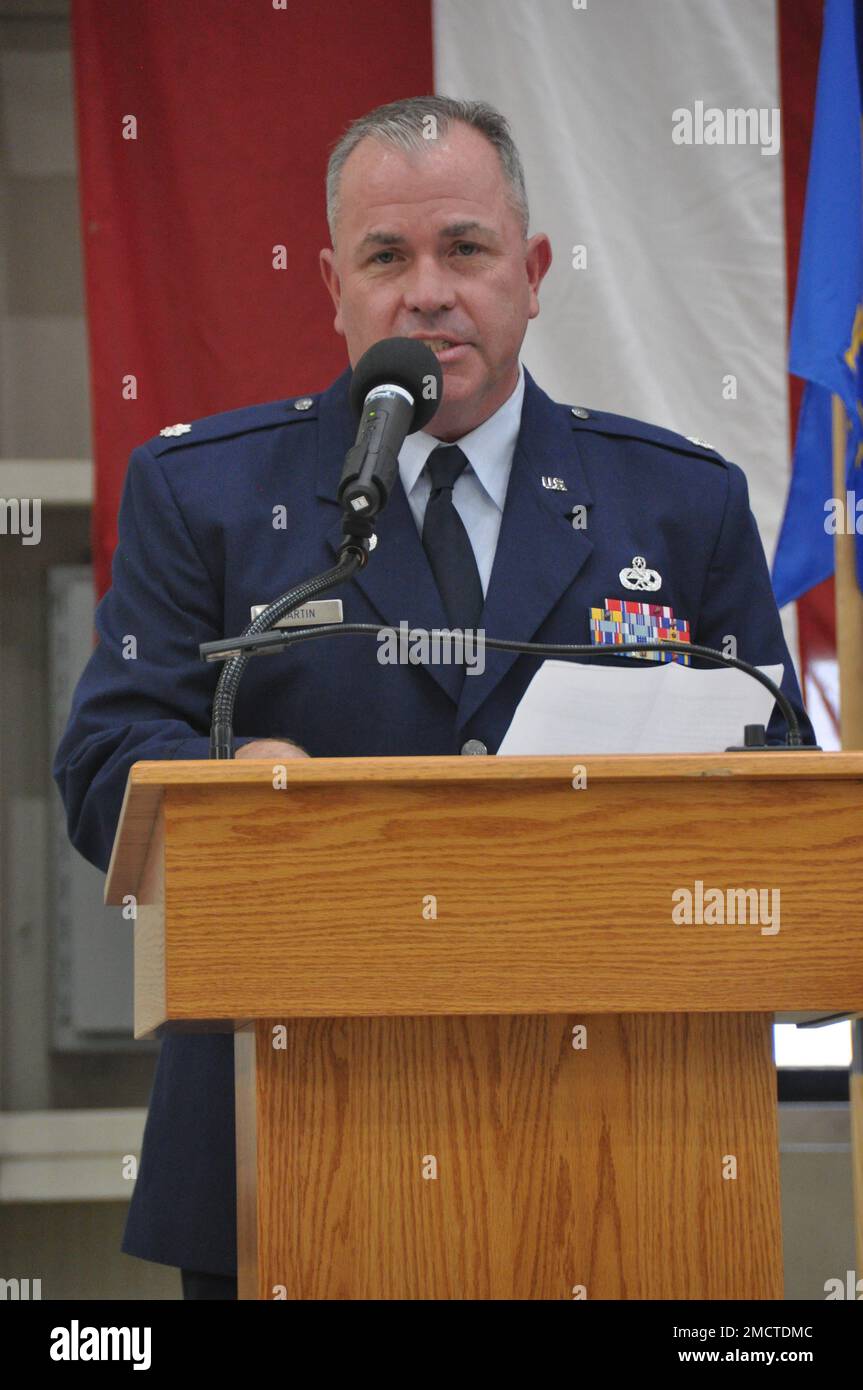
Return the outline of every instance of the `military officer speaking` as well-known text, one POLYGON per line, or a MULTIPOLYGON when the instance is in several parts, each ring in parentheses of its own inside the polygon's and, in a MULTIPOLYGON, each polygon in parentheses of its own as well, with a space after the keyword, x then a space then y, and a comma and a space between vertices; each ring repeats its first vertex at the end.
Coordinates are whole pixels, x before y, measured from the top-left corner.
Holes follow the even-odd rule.
MULTIPOLYGON (((421 628, 478 627, 493 637, 560 643, 591 642, 591 609, 624 600, 662 605, 696 642, 718 647, 732 634, 743 660, 784 665, 783 689, 799 715, 804 741, 813 741, 779 619, 743 472, 704 443, 649 424, 551 400, 520 363, 519 352, 553 254, 547 235, 529 233, 522 165, 503 116, 485 104, 422 96, 384 106, 353 122, 332 153, 326 178, 331 247, 320 252, 321 269, 351 365, 382 338, 422 338, 437 355, 443 374, 443 398, 427 430, 408 436, 399 455, 399 478, 378 526, 378 542, 368 564, 339 592, 345 621, 421 628)), ((208 758, 210 705, 219 668, 199 660, 199 643, 241 633, 255 608, 334 563, 343 535, 338 489, 344 459, 355 438, 348 369, 326 389, 167 428, 132 453, 121 506, 112 586, 96 610, 98 642, 79 683, 54 768, 74 846, 92 863, 106 870, 129 769, 137 759, 208 758), (138 660, 123 660, 124 636, 137 634, 138 660), (284 507, 285 526, 273 527, 275 507, 284 507)), ((454 665, 380 664, 374 640, 359 636, 301 644, 282 654, 249 663, 235 710, 236 756, 280 761, 295 756, 495 754, 541 658, 494 650, 469 678, 454 665)), ((168 1036, 162 1044, 123 1247, 129 1254, 181 1267, 185 1297, 236 1298, 236 1245, 233 1042, 231 1035, 168 1036)), ((778 740, 786 729, 776 709, 767 736, 778 740)))

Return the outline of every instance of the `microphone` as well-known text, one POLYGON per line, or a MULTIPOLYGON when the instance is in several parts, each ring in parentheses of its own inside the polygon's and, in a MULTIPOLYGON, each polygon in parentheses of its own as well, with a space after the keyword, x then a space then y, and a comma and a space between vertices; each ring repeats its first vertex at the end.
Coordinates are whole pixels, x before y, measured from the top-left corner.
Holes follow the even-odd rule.
POLYGON ((398 472, 398 455, 406 436, 424 427, 434 416, 442 396, 443 376, 441 366, 432 350, 422 341, 402 337, 381 340, 365 352, 354 370, 350 391, 351 407, 359 422, 355 445, 347 453, 337 496, 348 516, 369 521, 385 506, 398 472))

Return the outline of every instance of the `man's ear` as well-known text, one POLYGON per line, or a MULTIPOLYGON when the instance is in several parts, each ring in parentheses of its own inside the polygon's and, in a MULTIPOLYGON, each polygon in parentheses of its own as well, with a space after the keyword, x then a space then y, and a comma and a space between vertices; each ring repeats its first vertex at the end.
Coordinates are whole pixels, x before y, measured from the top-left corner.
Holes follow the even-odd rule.
POLYGON ((539 312, 539 302, 538 295, 539 287, 552 262, 552 250, 550 240, 546 234, 538 233, 527 242, 526 247, 525 266, 530 289, 530 303, 529 318, 535 318, 539 312))
POLYGON ((334 251, 326 247, 319 252, 319 261, 322 277, 335 307, 334 329, 339 335, 345 336, 340 313, 341 294, 340 278, 335 267, 334 251))

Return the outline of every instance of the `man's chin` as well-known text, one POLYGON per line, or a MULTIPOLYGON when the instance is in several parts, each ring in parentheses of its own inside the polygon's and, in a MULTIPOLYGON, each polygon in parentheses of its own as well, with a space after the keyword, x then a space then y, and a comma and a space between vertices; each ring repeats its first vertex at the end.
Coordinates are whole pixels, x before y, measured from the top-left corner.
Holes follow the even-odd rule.
POLYGON ((475 398, 472 393, 467 393, 462 400, 450 398, 441 405, 436 413, 425 427, 426 432, 442 440, 450 440, 459 438, 468 433, 482 421, 483 411, 481 400, 475 398))
POLYGON ((443 405, 451 403, 463 403, 472 399, 478 402, 486 388, 484 381, 480 380, 476 371, 468 371, 466 364, 458 363, 449 364, 442 362, 440 364, 443 376, 443 405))

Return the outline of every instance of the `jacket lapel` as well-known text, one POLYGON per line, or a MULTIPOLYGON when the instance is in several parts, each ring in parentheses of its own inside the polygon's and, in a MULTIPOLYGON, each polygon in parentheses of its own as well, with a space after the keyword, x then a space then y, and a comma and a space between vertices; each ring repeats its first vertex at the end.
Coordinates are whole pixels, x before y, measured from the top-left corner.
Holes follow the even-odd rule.
MULTIPOLYGON (((413 628, 431 629, 448 627, 447 616, 399 476, 375 528, 379 540, 365 568, 354 574, 354 580, 386 625, 395 628, 404 620, 413 628)), ((336 498, 346 452, 355 442, 357 426, 349 405, 350 368, 331 387, 320 402, 319 427, 318 496, 334 504, 338 509, 326 536, 333 552, 337 554, 343 540, 342 515, 336 498)), ((456 705, 463 680, 461 667, 429 664, 424 668, 456 705)))
MULTIPOLYGON (((593 501, 577 451, 570 409, 552 401, 525 369, 525 390, 521 422, 486 601, 480 622, 486 636, 529 642, 577 576, 594 548, 585 528, 575 529, 571 520, 574 507, 589 508, 593 501), (561 477, 567 491, 553 490, 543 485, 543 478, 561 477)), ((490 695, 518 658, 519 653, 486 650, 484 674, 466 676, 459 704, 459 724, 463 726, 490 695)))

